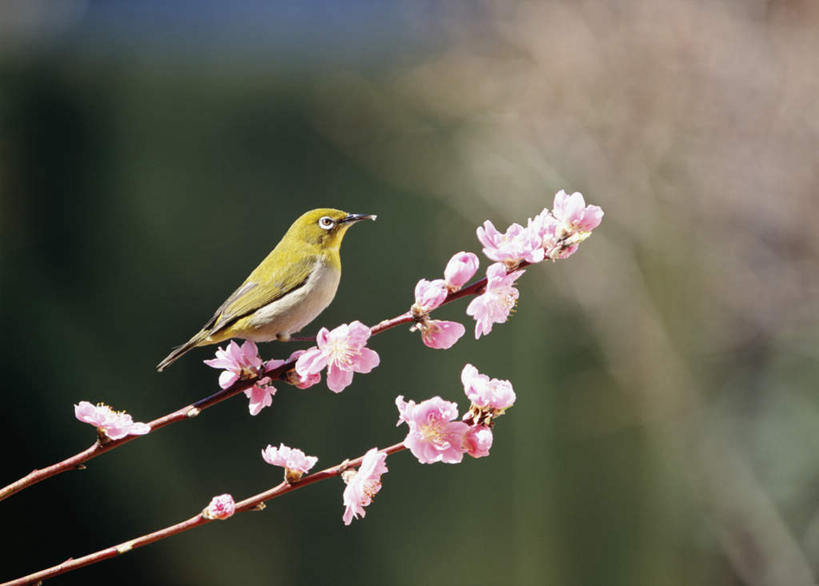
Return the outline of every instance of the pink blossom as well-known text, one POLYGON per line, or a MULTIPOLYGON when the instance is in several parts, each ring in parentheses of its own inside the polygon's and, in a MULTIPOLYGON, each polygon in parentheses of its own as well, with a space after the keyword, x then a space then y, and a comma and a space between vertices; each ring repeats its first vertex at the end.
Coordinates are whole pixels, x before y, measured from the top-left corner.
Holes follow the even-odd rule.
POLYGON ((371 334, 370 328, 358 321, 348 324, 343 324, 331 331, 322 327, 317 336, 317 347, 310 348, 300 355, 296 363, 296 372, 302 377, 318 374, 322 369, 327 368, 327 386, 334 392, 340 392, 351 383, 354 372, 367 373, 379 364, 380 358, 376 352, 366 347, 366 343, 371 334))
POLYGON ((568 241, 573 233, 568 227, 554 217, 549 209, 547 207, 533 219, 528 220, 530 229, 538 233, 542 241, 542 245, 546 254, 553 260, 566 258, 572 255, 578 248, 579 243, 568 241))
POLYGON ((343 502, 345 509, 343 520, 345 525, 349 525, 354 518, 366 516, 364 507, 369 505, 382 486, 380 479, 381 475, 387 472, 386 461, 386 453, 378 451, 378 448, 372 448, 364 456, 360 467, 357 472, 346 471, 342 476, 347 484, 343 493, 343 502))
POLYGON ((219 384, 222 389, 226 389, 242 378, 249 378, 257 375, 263 364, 263 360, 259 357, 257 345, 252 340, 247 340, 240 346, 235 341, 231 340, 226 349, 218 348, 216 352, 216 359, 204 360, 205 364, 214 368, 225 369, 219 376, 219 384))
POLYGON ((474 253, 461 251, 455 254, 450 260, 446 266, 444 273, 444 279, 446 284, 449 289, 454 291, 459 289, 473 277, 479 266, 479 259, 474 253))
POLYGON ((292 482, 299 479, 304 474, 308 473, 311 468, 317 463, 318 458, 314 456, 306 456, 302 450, 289 447, 282 444, 277 448, 269 444, 262 452, 262 456, 265 462, 272 465, 285 468, 285 476, 288 482, 292 482))
POLYGON ((272 399, 277 390, 271 383, 270 377, 264 377, 256 382, 251 388, 245 390, 244 393, 249 400, 248 408, 251 415, 255 416, 263 409, 272 405, 272 399))
MULTIPOLYGON (((306 389, 316 384, 321 381, 321 377, 320 373, 300 375, 294 367, 287 371, 284 375, 286 382, 295 386, 301 389, 306 389)), ((289 356, 287 360, 270 360, 265 363, 265 372, 269 372, 287 363, 297 361, 298 358, 305 353, 305 350, 296 350, 289 356)))
POLYGON ((561 222, 572 232, 589 232, 596 228, 601 223, 604 212, 599 206, 593 205, 586 206, 583 195, 579 192, 575 192, 570 195, 566 194, 565 190, 560 190, 555 196, 552 213, 557 220, 561 222))
POLYGON ((466 395, 474 405, 482 409, 491 409, 502 411, 512 406, 516 399, 512 384, 508 380, 490 379, 487 375, 479 373, 476 367, 470 364, 465 364, 461 374, 461 379, 466 395))
POLYGON ((491 447, 493 443, 493 433, 490 427, 480 425, 472 425, 464 437, 463 449, 472 457, 477 458, 488 456, 491 447))
POLYGON ((81 421, 93 425, 110 440, 118 440, 130 435, 141 435, 149 433, 151 429, 148 424, 140 422, 134 422, 131 416, 123 411, 117 412, 107 405, 102 404, 94 405, 87 401, 82 401, 75 405, 75 417, 81 421))
POLYGON ((235 512, 235 503, 233 497, 229 494, 222 494, 212 498, 207 508, 201 513, 205 518, 223 520, 232 516, 235 512))
POLYGON ((542 247, 542 240, 537 232, 515 223, 508 227, 506 233, 500 233, 488 219, 482 227, 477 227, 477 237, 484 246, 483 251, 486 256, 492 260, 513 264, 524 260, 530 263, 538 263, 544 259, 544 251, 542 247))
POLYGON ((470 426, 460 421, 452 421, 458 418, 457 403, 446 401, 437 396, 417 404, 413 401, 404 402, 403 396, 398 396, 395 402, 399 412, 398 424, 407 423, 409 432, 403 443, 421 463, 432 463, 436 462, 455 463, 461 462, 463 455, 463 438, 470 426))
POLYGON ((519 270, 507 274, 505 265, 501 263, 496 263, 487 268, 487 283, 484 293, 472 300, 465 311, 476 320, 475 335, 476 339, 491 332, 494 323, 504 323, 517 302, 520 293, 514 286, 514 281, 523 274, 525 270, 519 270))
POLYGON ((438 349, 447 349, 454 345, 465 333, 465 327, 461 324, 457 322, 438 320, 426 320, 420 327, 422 334, 422 340, 425 345, 431 348, 438 349))
POLYGON ((421 313, 426 313, 435 309, 443 303, 449 293, 444 279, 438 279, 431 281, 424 279, 420 279, 416 285, 414 293, 415 299, 415 305, 421 313))

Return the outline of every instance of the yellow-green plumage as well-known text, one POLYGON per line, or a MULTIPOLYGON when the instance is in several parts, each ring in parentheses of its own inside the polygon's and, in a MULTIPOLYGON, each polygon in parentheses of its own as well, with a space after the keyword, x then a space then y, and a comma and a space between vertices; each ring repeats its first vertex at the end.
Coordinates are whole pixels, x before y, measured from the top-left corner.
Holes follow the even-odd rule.
POLYGON ((347 230, 353 223, 363 219, 375 220, 375 216, 351 214, 331 208, 320 208, 305 213, 294 222, 278 244, 216 311, 212 317, 189 341, 173 350, 156 368, 161 371, 190 349, 199 346, 218 343, 231 338, 240 338, 262 341, 287 338, 315 319, 332 300, 335 295, 341 274, 340 245, 347 230))

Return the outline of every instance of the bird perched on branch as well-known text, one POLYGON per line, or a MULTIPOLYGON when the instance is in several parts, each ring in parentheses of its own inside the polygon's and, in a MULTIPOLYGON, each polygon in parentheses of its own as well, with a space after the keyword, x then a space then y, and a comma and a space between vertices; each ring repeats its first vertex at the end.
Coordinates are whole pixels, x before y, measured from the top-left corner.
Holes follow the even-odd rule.
POLYGON ((278 244, 247 278, 222 304, 200 330, 187 342, 173 349, 170 354, 156 366, 160 372, 194 347, 218 343, 231 338, 241 338, 255 341, 286 340, 317 317, 333 300, 340 280, 341 268, 339 249, 347 229, 359 220, 376 220, 376 215, 351 214, 331 208, 321 208, 306 212, 294 222, 278 244))

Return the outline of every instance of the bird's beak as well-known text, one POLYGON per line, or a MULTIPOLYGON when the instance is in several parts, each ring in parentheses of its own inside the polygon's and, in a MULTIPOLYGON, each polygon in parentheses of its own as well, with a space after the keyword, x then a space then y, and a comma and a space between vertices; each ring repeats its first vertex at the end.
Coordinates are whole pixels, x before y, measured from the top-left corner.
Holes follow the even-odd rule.
POLYGON ((376 215, 356 214, 349 214, 338 222, 341 224, 346 223, 354 223, 363 220, 370 220, 375 221, 377 217, 376 215))

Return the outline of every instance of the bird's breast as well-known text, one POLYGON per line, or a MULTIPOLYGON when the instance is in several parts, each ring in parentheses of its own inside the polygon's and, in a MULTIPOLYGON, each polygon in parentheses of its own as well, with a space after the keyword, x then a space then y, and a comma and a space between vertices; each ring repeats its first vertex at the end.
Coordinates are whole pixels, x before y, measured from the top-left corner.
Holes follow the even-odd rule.
POLYGON ((248 318, 246 337, 257 341, 267 341, 281 335, 288 335, 298 331, 311 322, 331 303, 337 290, 340 279, 340 270, 334 266, 319 262, 317 267, 312 271, 305 284, 271 303, 260 308, 248 318))

